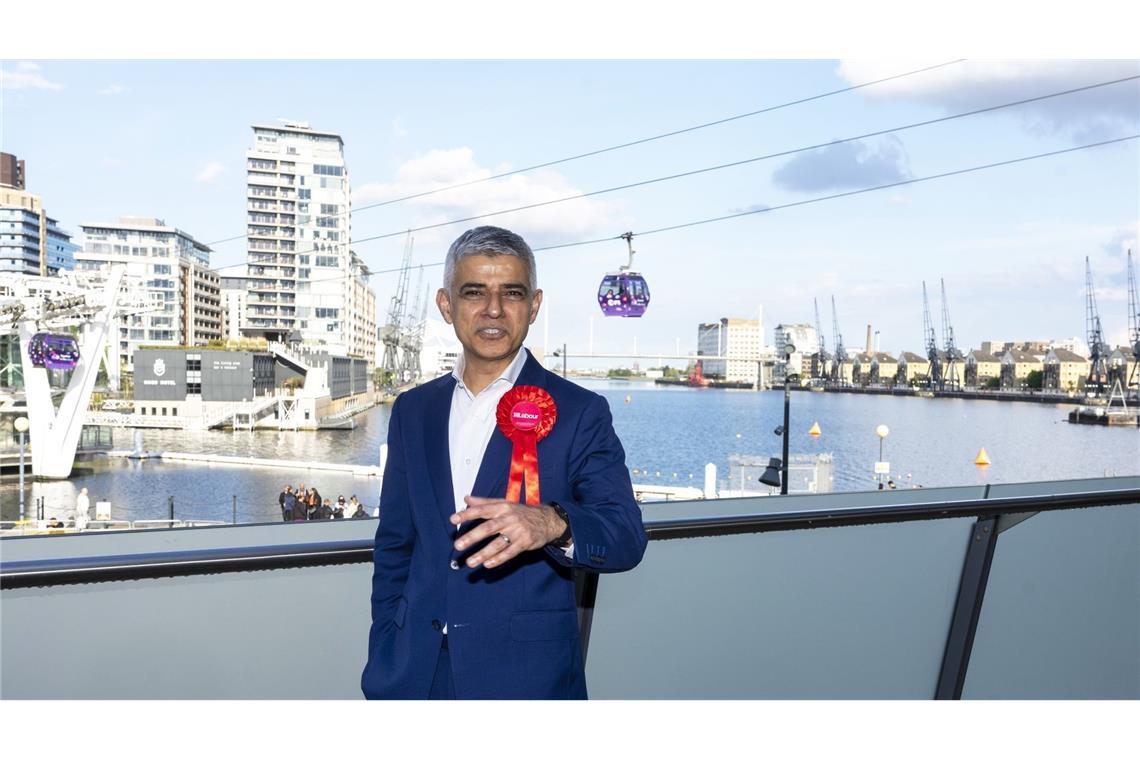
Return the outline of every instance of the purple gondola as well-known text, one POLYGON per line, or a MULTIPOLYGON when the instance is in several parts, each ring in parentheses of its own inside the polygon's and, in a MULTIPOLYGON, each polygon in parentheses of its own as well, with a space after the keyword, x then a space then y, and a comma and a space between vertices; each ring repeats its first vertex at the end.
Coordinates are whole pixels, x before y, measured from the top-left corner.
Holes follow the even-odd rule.
POLYGON ((634 251, 632 247, 633 233, 628 232, 620 236, 627 241, 629 249, 629 264, 616 272, 610 272, 605 275, 598 289, 598 303, 605 316, 630 317, 639 317, 643 316, 649 304, 650 296, 648 285, 644 277, 632 269, 634 251))
POLYGON ((47 333, 35 333, 29 342, 28 349, 28 357, 34 367, 45 367, 45 341, 49 334, 47 333))
POLYGON ((607 273, 599 286, 598 297, 599 305, 606 316, 631 317, 641 317, 648 307, 650 295, 647 283, 639 273, 624 271, 607 273))
POLYGON ((52 370, 67 370, 74 369, 80 357, 78 342, 73 336, 66 334, 36 333, 29 343, 28 354, 33 366, 46 368, 52 370))
POLYGON ((67 370, 74 369, 80 359, 80 353, 78 343, 75 337, 67 334, 49 334, 45 340, 45 347, 44 366, 49 369, 58 370, 67 370))

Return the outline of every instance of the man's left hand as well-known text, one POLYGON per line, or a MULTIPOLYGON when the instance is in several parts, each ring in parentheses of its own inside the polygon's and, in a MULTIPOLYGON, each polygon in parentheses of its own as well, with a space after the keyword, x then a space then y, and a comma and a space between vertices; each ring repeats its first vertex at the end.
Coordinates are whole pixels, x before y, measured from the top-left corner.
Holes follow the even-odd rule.
POLYGON ((455 549, 461 551, 491 536, 498 536, 478 552, 467 559, 467 565, 473 568, 482 565, 488 568, 496 567, 526 551, 542 548, 562 534, 567 524, 548 506, 528 506, 499 499, 469 496, 463 498, 468 505, 465 510, 450 516, 451 523, 457 526, 467 521, 481 519, 485 521, 457 540, 454 544, 455 549))

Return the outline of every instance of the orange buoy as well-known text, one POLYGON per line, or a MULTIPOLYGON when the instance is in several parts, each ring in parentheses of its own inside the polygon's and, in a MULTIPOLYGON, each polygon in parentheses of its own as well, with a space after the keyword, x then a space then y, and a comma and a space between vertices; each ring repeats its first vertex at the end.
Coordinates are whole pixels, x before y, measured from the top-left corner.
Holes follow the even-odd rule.
POLYGON ((991 461, 984 447, 982 447, 979 451, 973 464, 981 466, 987 466, 991 464, 991 461))
POLYGON ((808 432, 809 436, 818 437, 821 435, 821 430, 817 421, 812 426, 808 432))

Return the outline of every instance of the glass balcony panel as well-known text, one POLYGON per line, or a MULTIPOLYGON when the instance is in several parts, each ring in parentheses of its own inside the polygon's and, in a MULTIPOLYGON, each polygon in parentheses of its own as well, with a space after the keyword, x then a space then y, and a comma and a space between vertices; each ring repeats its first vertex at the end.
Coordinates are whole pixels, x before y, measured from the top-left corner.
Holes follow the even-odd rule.
MULTIPOLYGON (((1140 699, 1140 510, 1133 505, 1039 513, 999 534, 962 698, 987 699, 1140 699)), ((1085 490, 1089 480, 1050 483, 1055 493, 1085 490)), ((1018 485, 991 489, 990 497, 1018 495, 1018 485)))
POLYGON ((587 681, 592 698, 633 699, 703 699, 818 698, 929 699, 934 694, 973 518, 660 541, 652 541, 637 572, 600 577, 587 660, 587 681))

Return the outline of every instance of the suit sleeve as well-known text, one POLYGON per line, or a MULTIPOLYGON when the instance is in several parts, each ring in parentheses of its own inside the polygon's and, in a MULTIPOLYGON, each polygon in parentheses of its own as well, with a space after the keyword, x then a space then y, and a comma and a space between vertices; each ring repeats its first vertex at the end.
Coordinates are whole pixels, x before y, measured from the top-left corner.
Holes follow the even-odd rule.
POLYGON ((405 451, 401 434, 402 400, 398 398, 393 406, 388 431, 388 455, 382 483, 379 523, 374 542, 374 566, 371 601, 373 632, 394 619, 395 609, 408 577, 415 534, 410 505, 405 451))
POLYGON ((613 428, 611 413, 604 398, 595 394, 583 414, 571 445, 569 472, 572 501, 561 504, 569 519, 574 546, 573 557, 568 557, 562 549, 548 546, 547 551, 560 564, 588 569, 599 572, 617 572, 631 569, 641 561, 647 544, 640 507, 635 500, 622 446, 613 428))

